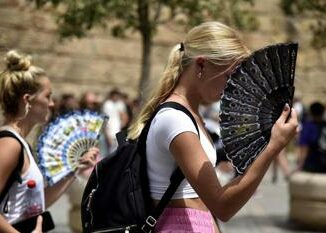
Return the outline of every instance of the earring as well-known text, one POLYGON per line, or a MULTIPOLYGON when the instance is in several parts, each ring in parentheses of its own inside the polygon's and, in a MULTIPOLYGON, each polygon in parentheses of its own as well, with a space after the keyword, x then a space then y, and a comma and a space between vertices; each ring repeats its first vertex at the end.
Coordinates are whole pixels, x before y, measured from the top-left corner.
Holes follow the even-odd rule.
POLYGON ((31 105, 30 104, 26 104, 25 107, 25 116, 28 114, 31 107, 31 105))
POLYGON ((197 74, 197 78, 200 79, 202 78, 202 72, 201 71, 197 74))

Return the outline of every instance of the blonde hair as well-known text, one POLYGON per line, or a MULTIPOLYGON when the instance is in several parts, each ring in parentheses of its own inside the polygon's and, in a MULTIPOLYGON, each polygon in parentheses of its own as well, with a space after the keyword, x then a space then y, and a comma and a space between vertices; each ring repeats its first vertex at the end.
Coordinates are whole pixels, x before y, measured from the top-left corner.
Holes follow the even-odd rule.
POLYGON ((195 27, 189 31, 183 43, 175 46, 170 53, 168 61, 160 81, 159 85, 157 85, 150 99, 144 107, 136 120, 129 129, 128 137, 135 140, 140 134, 145 124, 159 104, 165 101, 174 90, 179 80, 180 75, 184 69, 191 63, 194 57, 199 56, 203 56, 215 64, 220 65, 228 65, 240 61, 249 55, 250 51, 243 43, 237 34, 236 31, 221 23, 217 22, 207 22, 195 27))
POLYGON ((33 95, 41 88, 38 78, 46 75, 44 70, 31 64, 31 57, 29 56, 19 54, 16 50, 10 50, 5 56, 6 68, 0 75, 0 104, 3 111, 5 115, 17 116, 19 109, 19 102, 22 96, 27 93, 33 95))

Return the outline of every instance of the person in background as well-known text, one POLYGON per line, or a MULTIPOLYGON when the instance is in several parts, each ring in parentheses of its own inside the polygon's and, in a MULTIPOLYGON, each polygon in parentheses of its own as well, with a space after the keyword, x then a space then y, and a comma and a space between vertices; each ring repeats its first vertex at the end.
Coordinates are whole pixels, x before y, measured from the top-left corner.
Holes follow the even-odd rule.
POLYGON ((82 109, 87 109, 92 111, 96 111, 96 112, 100 110, 100 103, 98 95, 94 92, 92 91, 88 91, 84 93, 83 93, 80 98, 79 104, 79 108, 82 109))
MULTIPOLYGON (((31 132, 35 125, 47 122, 49 117, 50 109, 53 106, 51 84, 49 79, 44 70, 31 64, 31 60, 28 56, 22 55, 14 51, 9 51, 6 55, 5 59, 7 64, 6 69, 1 73, 0 80, 0 103, 4 116, 4 124, 0 129, 0 162, 0 194, 5 196, 0 205, 0 232, 13 233, 18 231, 14 229, 12 225, 30 217, 30 212, 29 207, 25 204, 31 201, 27 195, 28 191, 27 183, 32 180, 36 184, 37 195, 33 198, 40 203, 40 205, 37 213, 33 211, 33 215, 38 215, 57 200, 65 191, 70 184, 75 180, 75 173, 72 173, 62 180, 53 186, 45 186, 42 175, 34 159, 33 154, 25 138, 31 132), (22 180, 16 179, 17 174, 22 180), (13 181, 9 187, 6 185, 13 181)), ((85 170, 94 165, 97 156, 99 152, 97 148, 91 148, 84 156, 79 159, 80 164, 77 173, 85 170)), ((37 225, 33 232, 36 233, 42 232, 42 218, 38 217, 37 225)))
POLYGON ((199 136, 191 119, 183 112, 170 108, 164 108, 156 114, 150 126, 146 144, 147 158, 147 171, 149 179, 150 195, 156 205, 170 183, 170 176, 175 168, 179 166, 185 176, 185 180, 181 183, 156 224, 155 232, 198 232, 205 233, 220 232, 214 217, 226 222, 241 209, 254 193, 272 161, 280 152, 295 134, 298 123, 296 114, 294 110, 290 111, 289 105, 285 105, 284 110, 279 118, 273 126, 269 143, 244 174, 235 178, 230 182, 222 187, 215 172, 216 152, 214 145, 205 128, 202 118, 199 113, 200 104, 208 105, 219 100, 225 87, 228 75, 238 63, 248 56, 250 52, 240 39, 235 30, 219 22, 206 22, 190 30, 182 43, 178 43, 171 51, 166 67, 160 80, 157 84, 154 93, 145 105, 136 120, 129 129, 128 139, 137 139, 144 126, 159 105, 168 101, 174 101, 186 107, 193 115, 199 128, 199 136), (289 121, 285 121, 289 115, 289 121))
POLYGON ((78 109, 79 108, 78 101, 75 96, 76 95, 70 94, 62 94, 60 101, 59 108, 59 114, 64 114, 70 112, 68 111, 73 111, 78 109))
POLYGON ((309 111, 310 115, 309 114, 310 119, 304 122, 303 122, 298 144, 299 148, 299 153, 298 166, 297 170, 302 170, 308 172, 322 173, 326 173, 326 122, 324 118, 325 107, 319 102, 315 102, 310 105, 309 111))
POLYGON ((272 183, 276 183, 278 180, 278 168, 280 168, 284 177, 285 181, 288 181, 292 173, 287 159, 286 148, 285 148, 280 152, 279 156, 276 157, 272 164, 272 183))
POLYGON ((118 144, 116 137, 116 134, 120 131, 121 131, 122 126, 121 117, 121 112, 126 112, 125 107, 126 108, 125 104, 122 100, 123 96, 120 90, 113 88, 109 93, 106 100, 104 102, 102 108, 102 112, 109 117, 105 130, 104 135, 105 136, 100 139, 101 143, 101 154, 105 156, 106 156, 112 152, 117 148, 118 144))

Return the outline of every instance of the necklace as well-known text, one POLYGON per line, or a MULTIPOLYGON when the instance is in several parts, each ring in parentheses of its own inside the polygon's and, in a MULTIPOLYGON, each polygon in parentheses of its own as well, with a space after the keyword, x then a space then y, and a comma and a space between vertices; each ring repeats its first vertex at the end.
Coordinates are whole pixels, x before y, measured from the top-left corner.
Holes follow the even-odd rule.
MULTIPOLYGON (((188 101, 185 96, 175 92, 172 93, 172 94, 181 98, 184 103, 191 109, 191 107, 188 101)), ((195 119, 200 122, 204 125, 205 125, 205 124, 201 117, 199 117, 199 114, 194 112, 195 111, 191 111, 195 119)))
POLYGON ((12 129, 18 133, 19 135, 23 137, 22 130, 22 129, 13 124, 8 124, 3 127, 8 127, 12 129))

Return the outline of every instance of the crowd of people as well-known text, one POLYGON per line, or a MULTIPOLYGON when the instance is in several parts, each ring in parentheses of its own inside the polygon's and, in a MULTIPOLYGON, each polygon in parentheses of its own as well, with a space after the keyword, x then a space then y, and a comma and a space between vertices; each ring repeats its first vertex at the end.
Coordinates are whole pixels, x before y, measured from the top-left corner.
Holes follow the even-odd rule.
MULTIPOLYGON (((58 116, 72 110, 87 109, 100 112, 110 117, 100 140, 99 148, 91 148, 79 161, 83 166, 79 168, 78 173, 93 167, 98 159, 99 155, 106 156, 116 149, 118 144, 115 135, 121 130, 128 129, 128 138, 136 140, 154 111, 160 104, 170 101, 179 103, 188 109, 196 120, 199 132, 186 114, 171 108, 162 109, 156 115, 150 126, 146 145, 150 194, 154 203, 158 203, 169 183, 170 173, 179 165, 186 178, 180 185, 157 223, 155 232, 220 232, 217 220, 227 221, 239 211, 252 196, 272 163, 282 164, 279 160, 287 145, 295 137, 299 124, 296 110, 287 104, 272 129, 270 142, 243 175, 235 174, 223 151, 219 131, 218 104, 226 84, 228 75, 237 64, 250 55, 250 51, 232 28, 218 22, 208 22, 195 27, 189 31, 182 42, 177 44, 172 50, 165 70, 151 97, 141 109, 137 100, 131 101, 126 94, 114 87, 104 99, 93 91, 88 91, 77 97, 72 94, 63 94, 58 98, 51 98, 52 91, 50 80, 44 70, 31 64, 30 58, 13 51, 8 52, 6 56, 7 67, 1 75, 0 103, 5 119, 1 132, 7 132, 0 139, 0 193, 6 192, 5 197, 0 204, 0 232, 17 232, 13 226, 26 217, 27 182, 32 179, 37 181, 36 185, 39 192, 38 198, 42 200, 41 212, 58 199, 72 183, 76 176, 72 173, 55 186, 45 186, 41 173, 34 160, 33 154, 25 139, 36 124, 48 122, 58 116), (16 170, 21 179, 16 181, 16 170), (176 221, 181 218, 188 221, 176 221), (7 191, 6 186, 11 181, 7 191)), ((315 103, 310 106, 310 116, 301 117, 300 132, 297 142, 299 154, 297 170, 303 170, 311 172, 325 172, 325 162, 324 149, 326 152, 326 127, 323 119, 324 107, 319 103, 315 103)), ((39 216, 34 232, 42 232, 41 225, 42 220, 39 216)), ((292 172, 286 171, 284 175, 289 176, 292 172)))

